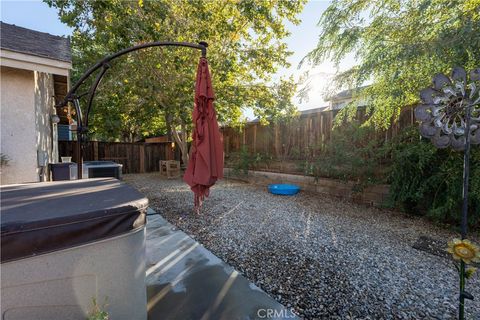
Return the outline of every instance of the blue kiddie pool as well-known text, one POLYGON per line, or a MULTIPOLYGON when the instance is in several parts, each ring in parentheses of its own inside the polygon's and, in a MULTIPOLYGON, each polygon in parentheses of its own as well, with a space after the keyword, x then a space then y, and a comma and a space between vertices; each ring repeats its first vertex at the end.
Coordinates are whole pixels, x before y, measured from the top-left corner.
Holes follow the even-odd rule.
POLYGON ((270 184, 268 187, 269 192, 273 194, 282 195, 293 195, 297 194, 300 190, 300 187, 290 184, 270 184))

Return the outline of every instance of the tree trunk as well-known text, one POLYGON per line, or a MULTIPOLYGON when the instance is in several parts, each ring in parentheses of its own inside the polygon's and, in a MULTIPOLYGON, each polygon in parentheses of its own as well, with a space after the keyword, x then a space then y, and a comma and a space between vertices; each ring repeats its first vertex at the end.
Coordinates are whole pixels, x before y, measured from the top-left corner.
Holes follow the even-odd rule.
POLYGON ((170 114, 165 111, 165 115, 167 134, 167 141, 173 141, 171 140, 175 138, 172 137, 172 118, 173 118, 170 114))
POLYGON ((171 137, 179 147, 183 164, 185 167, 188 165, 189 157, 188 142, 187 144, 188 137, 186 129, 186 124, 184 120, 180 120, 181 132, 178 132, 175 124, 174 117, 172 113, 168 111, 168 108, 162 105, 164 112, 167 127, 168 137, 170 141, 171 137))
POLYGON ((181 123, 181 131, 180 133, 177 131, 175 126, 171 126, 174 140, 176 142, 180 149, 182 160, 183 163, 185 167, 188 165, 189 157, 187 138, 186 127, 184 120, 181 123))

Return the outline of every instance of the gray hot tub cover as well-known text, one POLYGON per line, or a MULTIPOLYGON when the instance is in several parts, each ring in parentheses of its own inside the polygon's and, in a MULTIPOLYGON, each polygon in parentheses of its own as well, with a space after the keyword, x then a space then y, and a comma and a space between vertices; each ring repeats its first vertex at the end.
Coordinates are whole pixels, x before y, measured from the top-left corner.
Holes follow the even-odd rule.
POLYGON ((145 215, 148 204, 148 200, 141 194, 131 187, 114 179, 89 179, 83 180, 26 184, 1 187, 1 263, 77 246, 123 234, 145 226, 145 215))

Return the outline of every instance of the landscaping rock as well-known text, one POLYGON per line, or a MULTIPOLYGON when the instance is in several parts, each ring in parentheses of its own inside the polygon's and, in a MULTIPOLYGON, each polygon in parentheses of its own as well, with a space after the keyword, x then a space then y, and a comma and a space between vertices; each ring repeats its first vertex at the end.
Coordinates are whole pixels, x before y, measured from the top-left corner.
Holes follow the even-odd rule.
MULTIPOLYGON (((292 307, 299 316, 308 319, 453 319, 457 316, 458 277, 454 267, 449 259, 412 248, 413 244, 421 237, 447 240, 458 235, 418 217, 407 216, 401 213, 353 204, 337 198, 305 192, 292 197, 276 196, 268 193, 266 189, 244 183, 225 180, 214 186, 204 204, 200 215, 195 215, 193 209, 193 194, 181 180, 164 180, 157 174, 124 175, 125 181, 133 185, 150 199, 150 205, 170 222, 192 236, 219 257, 242 273, 283 305, 292 307)), ((471 319, 480 319, 480 278, 478 274, 466 284, 469 292, 477 298, 466 302, 467 313, 471 319)))

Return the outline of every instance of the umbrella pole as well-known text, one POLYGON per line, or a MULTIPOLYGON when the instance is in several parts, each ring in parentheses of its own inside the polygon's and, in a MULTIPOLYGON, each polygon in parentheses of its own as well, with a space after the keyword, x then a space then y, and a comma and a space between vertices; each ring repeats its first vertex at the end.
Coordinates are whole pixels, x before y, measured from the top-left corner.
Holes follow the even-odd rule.
POLYGON ((201 50, 202 57, 206 58, 208 43, 206 42, 200 42, 197 44, 185 42, 150 42, 121 50, 100 60, 83 74, 80 78, 67 93, 63 101, 54 106, 57 108, 61 108, 72 102, 76 110, 77 118, 77 126, 76 130, 77 134, 77 143, 76 150, 78 158, 77 161, 77 179, 82 179, 83 153, 83 145, 86 141, 86 136, 88 129, 89 114, 92 106, 95 93, 100 82, 106 72, 110 67, 109 63, 113 60, 128 53, 151 47, 170 46, 183 47, 187 47, 201 50), (83 116, 79 101, 79 98, 85 94, 77 95, 76 92, 85 81, 95 72, 101 68, 102 68, 92 85, 88 93, 88 99, 85 117, 85 122, 83 122, 82 116, 83 116))
POLYGON ((208 43, 203 41, 202 41, 198 43, 200 44, 199 45, 203 47, 201 50, 202 56, 204 58, 206 58, 207 52, 208 43))

